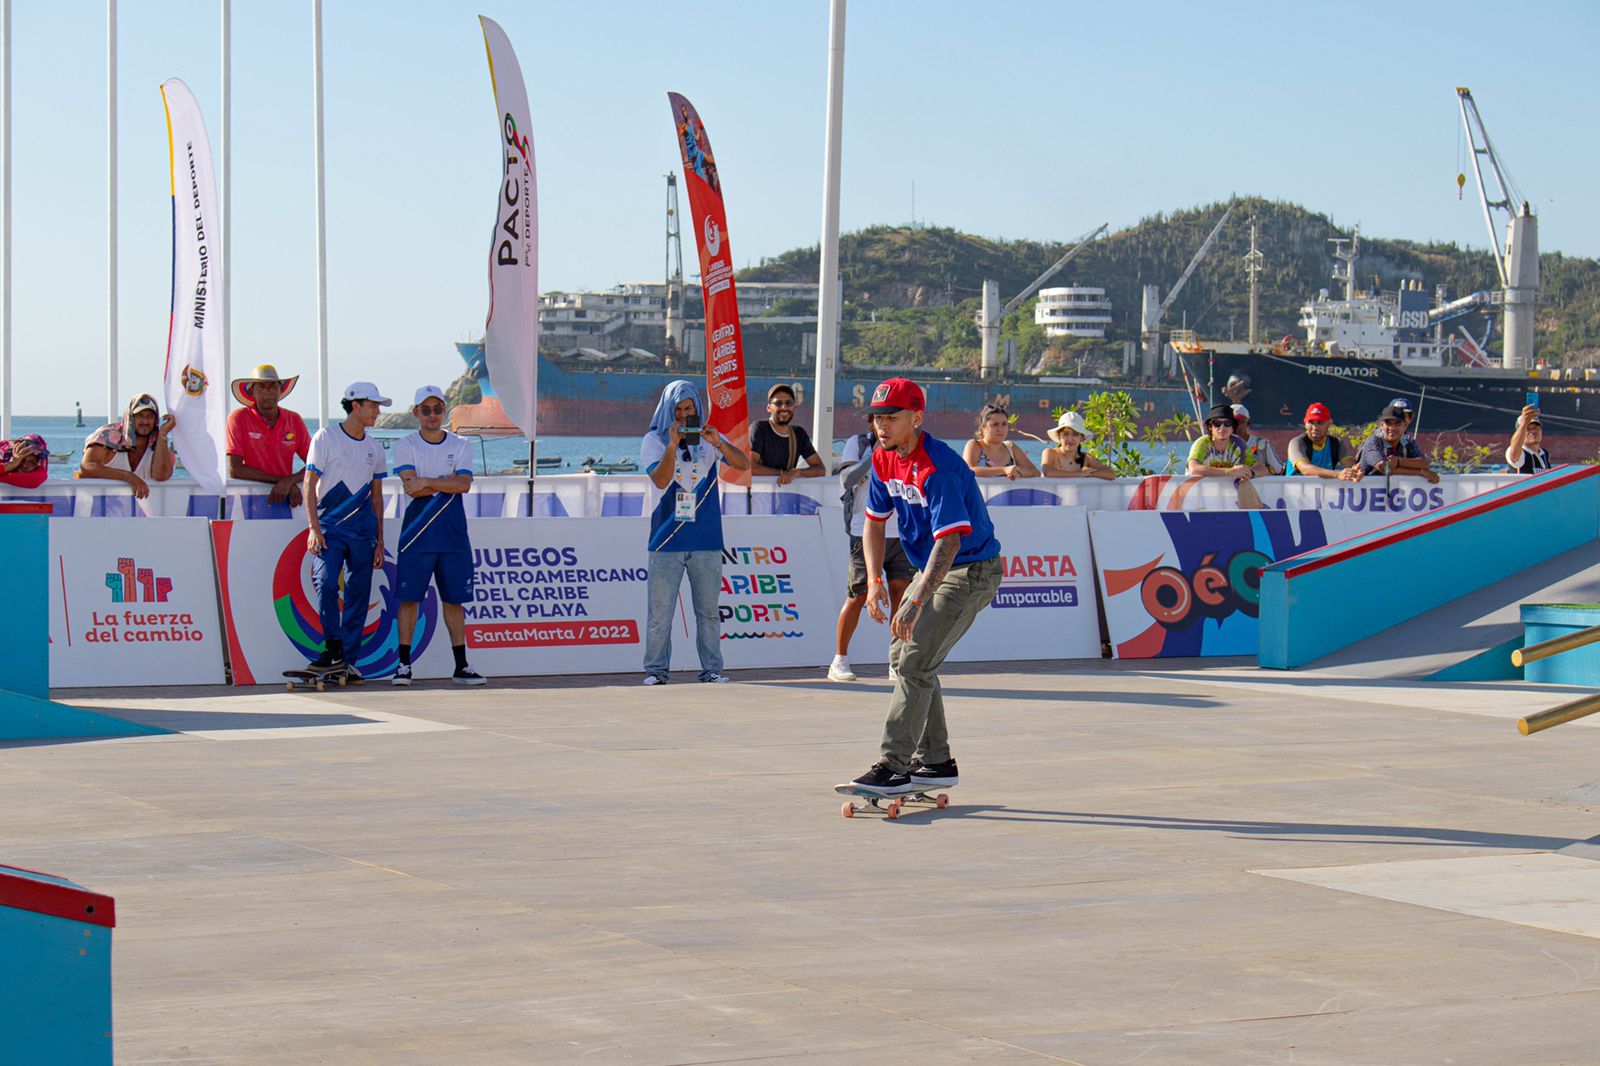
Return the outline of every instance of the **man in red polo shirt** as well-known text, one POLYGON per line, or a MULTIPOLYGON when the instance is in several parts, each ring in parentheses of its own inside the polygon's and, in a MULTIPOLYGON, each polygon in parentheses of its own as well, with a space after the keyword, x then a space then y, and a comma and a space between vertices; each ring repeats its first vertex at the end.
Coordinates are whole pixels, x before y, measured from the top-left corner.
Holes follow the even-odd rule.
POLYGON ((236 379, 231 383, 234 396, 243 406, 230 413, 227 424, 226 447, 230 478, 272 484, 267 498, 271 503, 286 502, 293 508, 302 503, 301 474, 293 469, 295 456, 305 461, 311 437, 299 413, 280 406, 280 401, 290 393, 298 381, 298 376, 281 380, 274 366, 265 364, 256 368, 254 376, 236 379))

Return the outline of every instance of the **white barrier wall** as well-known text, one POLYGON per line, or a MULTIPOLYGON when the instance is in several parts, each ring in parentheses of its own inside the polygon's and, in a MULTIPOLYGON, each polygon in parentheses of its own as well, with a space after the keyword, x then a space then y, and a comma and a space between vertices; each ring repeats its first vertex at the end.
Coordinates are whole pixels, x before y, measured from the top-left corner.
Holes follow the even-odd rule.
POLYGON ((185 518, 149 523, 125 523, 112 527, 91 523, 49 522, 50 586, 50 681, 58 686, 217 684, 224 680, 221 636, 207 520, 185 518))

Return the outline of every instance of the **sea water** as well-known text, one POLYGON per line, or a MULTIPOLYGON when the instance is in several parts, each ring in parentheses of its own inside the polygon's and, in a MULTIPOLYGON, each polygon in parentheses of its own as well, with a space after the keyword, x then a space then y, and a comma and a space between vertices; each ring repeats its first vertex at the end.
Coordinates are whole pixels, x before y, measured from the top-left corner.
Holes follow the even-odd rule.
MULTIPOLYGON (((580 472, 587 462, 613 463, 639 460, 641 436, 539 436, 536 455, 542 460, 559 459, 560 466, 541 465, 539 472, 549 474, 580 472)), ((11 437, 36 433, 45 439, 52 454, 52 478, 69 478, 81 459, 84 440, 106 420, 85 414, 81 428, 73 416, 13 416, 11 437)), ((468 437, 473 444, 476 474, 522 473, 526 471, 529 443, 522 437, 468 437)), ((1189 448, 1187 441, 1167 444, 1135 445, 1153 471, 1162 472, 1171 454, 1177 456, 1179 464, 1189 448)), ((1017 437, 1015 441, 1037 466, 1046 443, 1017 437)), ((374 435, 389 448, 393 441, 408 434, 409 430, 373 430, 374 435)), ((958 452, 964 447, 965 440, 945 441, 958 452)), ((842 450, 843 440, 834 444, 835 456, 842 450)), ((318 423, 307 418, 308 424, 314 433, 318 423)), ((188 477, 180 465, 175 477, 188 477)))

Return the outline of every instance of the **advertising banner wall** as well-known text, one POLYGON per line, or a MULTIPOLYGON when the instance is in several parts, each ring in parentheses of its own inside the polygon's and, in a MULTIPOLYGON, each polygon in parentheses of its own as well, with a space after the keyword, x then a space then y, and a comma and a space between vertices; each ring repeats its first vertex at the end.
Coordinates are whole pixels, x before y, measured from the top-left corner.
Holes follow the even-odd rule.
POLYGON ((110 537, 102 524, 49 521, 50 681, 55 686, 220 684, 224 680, 222 648, 207 520, 178 518, 121 524, 110 537))
POLYGON ((1101 658, 1100 634, 1087 513, 1083 507, 995 509, 991 513, 1004 564, 1004 578, 997 594, 950 656, 951 661, 999 661, 1066 658, 1101 658))
POLYGON ((1139 658, 1211 655, 1255 655, 1259 637, 1260 570, 1263 566, 1354 534, 1349 516, 1336 512, 1270 510, 1235 512, 1094 512, 1089 519, 1110 641, 1117 658, 1139 658))

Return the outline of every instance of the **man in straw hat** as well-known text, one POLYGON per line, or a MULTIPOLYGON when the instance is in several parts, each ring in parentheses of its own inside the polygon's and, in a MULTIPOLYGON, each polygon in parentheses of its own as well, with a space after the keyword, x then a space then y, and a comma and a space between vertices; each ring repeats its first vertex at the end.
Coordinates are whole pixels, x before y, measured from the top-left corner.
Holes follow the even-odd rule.
POLYGON ((227 420, 226 449, 229 478, 272 484, 267 499, 273 503, 286 502, 292 507, 302 503, 301 475, 293 469, 296 455, 304 462, 308 453, 310 438, 305 422, 297 412, 279 405, 298 383, 298 376, 282 379, 272 364, 257 366, 252 376, 235 379, 231 384, 232 393, 242 406, 231 412, 227 420))

